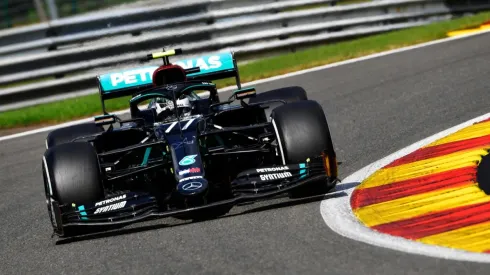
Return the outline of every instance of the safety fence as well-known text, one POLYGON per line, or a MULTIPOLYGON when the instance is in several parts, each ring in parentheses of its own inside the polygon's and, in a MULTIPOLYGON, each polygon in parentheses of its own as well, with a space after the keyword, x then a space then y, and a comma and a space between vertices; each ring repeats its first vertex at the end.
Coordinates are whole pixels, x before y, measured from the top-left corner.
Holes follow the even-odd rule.
POLYGON ((187 1, 157 6, 118 10, 107 13, 97 13, 77 18, 67 18, 27 27, 0 32, 0 88, 0 103, 0 111, 97 92, 94 79, 96 75, 111 70, 138 66, 138 60, 150 52, 172 47, 180 47, 189 55, 225 50, 233 50, 238 58, 281 50, 293 50, 303 46, 340 40, 422 25, 435 21, 448 19, 456 15, 490 9, 490 1, 394 0, 371 1, 357 4, 342 5, 331 0, 286 0, 282 1, 264 0, 204 0, 200 1, 187 1))

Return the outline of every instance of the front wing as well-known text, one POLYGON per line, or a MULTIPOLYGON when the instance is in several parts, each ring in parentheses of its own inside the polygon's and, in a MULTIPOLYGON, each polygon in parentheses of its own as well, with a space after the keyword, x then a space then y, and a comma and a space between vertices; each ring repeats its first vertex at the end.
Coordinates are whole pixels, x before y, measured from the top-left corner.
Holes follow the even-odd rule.
POLYGON ((59 205, 56 201, 52 204, 55 223, 54 234, 64 236, 64 229, 68 227, 103 226, 122 225, 155 218, 162 218, 180 215, 221 206, 230 206, 272 197, 279 195, 313 182, 323 181, 333 187, 338 181, 337 176, 336 161, 328 158, 325 153, 320 156, 309 159, 303 163, 282 165, 284 166, 264 167, 242 171, 231 184, 233 194, 232 198, 195 207, 163 211, 159 210, 156 198, 147 193, 137 192, 122 193, 99 202, 81 205, 59 205))

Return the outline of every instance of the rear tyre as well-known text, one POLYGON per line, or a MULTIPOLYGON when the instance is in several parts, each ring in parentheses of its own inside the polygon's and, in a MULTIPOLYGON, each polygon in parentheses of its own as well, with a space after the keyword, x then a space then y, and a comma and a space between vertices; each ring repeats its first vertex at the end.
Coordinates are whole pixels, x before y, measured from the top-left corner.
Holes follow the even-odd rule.
MULTIPOLYGON (((323 109, 316 101, 305 100, 283 105, 273 110, 272 115, 272 123, 278 140, 281 158, 283 164, 305 162, 306 158, 319 155, 326 150, 328 157, 335 160, 335 154, 327 121, 323 109)), ((314 183, 295 190, 290 193, 291 197, 300 197, 323 194, 329 191, 335 184, 328 180, 327 181, 314 183)))
POLYGON ((80 124, 66 127, 55 130, 49 133, 46 139, 46 149, 62 144, 70 142, 76 138, 93 135, 104 131, 103 127, 95 125, 95 123, 83 123, 85 124, 80 124))
MULTIPOLYGON (((43 173, 44 183, 49 214, 53 226, 56 230, 57 226, 54 218, 53 205, 53 200, 56 201, 61 205, 74 203, 77 205, 100 200, 104 198, 104 193, 101 182, 100 171, 97 155, 94 148, 88 143, 78 142, 74 143, 66 143, 51 148, 46 151, 43 158, 43 173)), ((76 234, 77 230, 70 230, 68 235, 76 234)))
MULTIPOLYGON (((296 86, 292 86, 290 87, 286 87, 268 91, 256 95, 256 97, 249 98, 249 104, 256 103, 264 102, 274 100, 281 100, 286 102, 286 104, 299 101, 308 100, 306 92, 302 87, 296 86)), ((284 105, 283 103, 279 102, 275 102, 267 104, 269 107, 265 109, 265 115, 268 121, 270 121, 270 117, 273 110, 278 107, 284 105)))

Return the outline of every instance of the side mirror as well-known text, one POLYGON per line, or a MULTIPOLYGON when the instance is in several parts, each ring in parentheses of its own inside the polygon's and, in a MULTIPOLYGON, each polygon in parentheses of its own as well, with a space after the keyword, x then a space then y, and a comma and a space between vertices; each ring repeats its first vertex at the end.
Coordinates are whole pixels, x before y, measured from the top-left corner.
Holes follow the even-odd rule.
POLYGON ((101 126, 110 124, 114 124, 116 121, 116 116, 112 114, 105 114, 107 115, 103 115, 94 117, 94 121, 97 126, 101 126))
POLYGON ((234 91, 233 94, 234 97, 238 100, 242 100, 248 98, 257 96, 256 95, 256 91, 254 87, 249 87, 251 88, 246 88, 234 91))

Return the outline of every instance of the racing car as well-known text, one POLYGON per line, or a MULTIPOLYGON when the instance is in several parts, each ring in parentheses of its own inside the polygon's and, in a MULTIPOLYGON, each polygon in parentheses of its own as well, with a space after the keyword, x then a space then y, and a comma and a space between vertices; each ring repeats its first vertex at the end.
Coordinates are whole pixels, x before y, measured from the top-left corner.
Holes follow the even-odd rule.
POLYGON ((223 52, 170 63, 169 57, 182 54, 181 48, 149 54, 143 60, 163 59, 163 65, 144 67, 97 76, 103 115, 95 117, 93 122, 61 128, 50 132, 46 139, 46 150, 41 161, 47 206, 54 236, 67 237, 81 234, 83 228, 93 227, 120 226, 149 219, 169 217, 194 220, 214 218, 225 214, 234 206, 286 194, 293 198, 324 194, 333 188, 338 181, 336 156, 324 111, 316 101, 309 100, 303 88, 294 86, 259 93, 252 87, 242 88, 236 61, 233 52, 223 52), (130 95, 129 106, 130 118, 123 119, 106 111, 105 101, 130 95), (235 77, 237 89, 233 91, 227 100, 221 101, 216 86, 210 81, 235 77))

